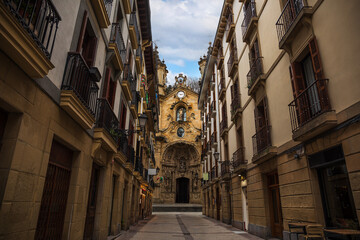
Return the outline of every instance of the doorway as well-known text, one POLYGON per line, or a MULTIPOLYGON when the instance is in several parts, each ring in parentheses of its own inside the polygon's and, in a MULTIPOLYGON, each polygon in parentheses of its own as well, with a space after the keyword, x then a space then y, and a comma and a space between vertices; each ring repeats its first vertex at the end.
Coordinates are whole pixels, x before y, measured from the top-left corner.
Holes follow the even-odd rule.
POLYGON ((176 203, 189 203, 189 179, 187 178, 181 177, 183 178, 178 178, 176 181, 176 203))
POLYGON ((94 226, 96 210, 97 197, 98 193, 98 186, 100 171, 100 166, 94 163, 93 162, 92 172, 91 176, 89 194, 88 199, 88 203, 86 219, 85 226, 84 235, 84 239, 93 239, 94 226))
POLYGON ((243 216, 244 226, 244 230, 247 230, 248 228, 248 221, 249 223, 248 216, 248 210, 247 193, 247 187, 245 186, 246 187, 242 187, 242 204, 243 216))
POLYGON ((275 237, 282 238, 283 226, 280 197, 279 188, 278 174, 277 172, 273 172, 267 176, 268 184, 269 199, 270 217, 271 228, 272 236, 275 237))
POLYGON ((216 202, 217 216, 217 220, 220 220, 220 215, 221 203, 221 199, 220 195, 219 188, 216 188, 216 202))
POLYGON ((68 195, 70 180, 73 152, 61 144, 53 140, 52 144, 43 192, 40 209, 35 236, 35 239, 62 239, 63 228, 68 195))

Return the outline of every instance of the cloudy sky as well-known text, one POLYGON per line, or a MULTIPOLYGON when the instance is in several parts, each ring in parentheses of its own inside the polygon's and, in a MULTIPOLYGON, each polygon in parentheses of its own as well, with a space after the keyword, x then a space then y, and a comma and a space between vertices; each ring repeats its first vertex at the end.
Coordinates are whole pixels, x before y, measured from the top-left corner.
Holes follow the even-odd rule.
POLYGON ((169 71, 168 78, 170 83, 174 83, 174 77, 179 73, 183 73, 189 77, 200 77, 198 65, 199 58, 205 54, 209 45, 209 41, 213 41, 215 34, 223 2, 223 0, 151 0, 152 32, 153 41, 157 44, 161 60, 164 59, 169 71))

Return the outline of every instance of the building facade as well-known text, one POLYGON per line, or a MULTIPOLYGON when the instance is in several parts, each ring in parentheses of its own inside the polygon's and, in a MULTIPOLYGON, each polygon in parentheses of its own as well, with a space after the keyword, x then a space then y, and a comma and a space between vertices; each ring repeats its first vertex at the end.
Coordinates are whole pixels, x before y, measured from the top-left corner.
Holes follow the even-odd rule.
POLYGON ((172 87, 167 87, 165 84, 167 70, 163 61, 159 66, 158 70, 159 82, 159 98, 161 113, 159 121, 159 130, 156 134, 156 150, 155 154, 156 160, 156 165, 160 167, 159 177, 156 178, 153 198, 153 202, 166 204, 179 203, 201 204, 200 185, 201 176, 200 159, 200 152, 201 148, 200 135, 200 112, 197 107, 197 101, 198 95, 186 85, 187 77, 181 74, 176 77, 176 84, 172 87))
POLYGON ((204 214, 232 224, 264 238, 276 237, 289 239, 288 223, 297 221, 320 224, 325 227, 342 228, 359 228, 359 153, 360 87, 356 77, 359 73, 359 69, 352 67, 360 64, 354 53, 358 52, 360 30, 353 25, 360 20, 356 11, 360 6, 358 1, 348 1, 345 5, 337 1, 309 0, 268 1, 264 0, 225 0, 214 40, 206 58, 200 60, 199 64, 202 71, 202 85, 198 100, 203 122, 202 166, 204 173, 202 188, 204 214))
POLYGON ((156 63, 153 56, 149 0, 137 0, 25 1, 5 0, 0 3, 0 130, 0 239, 104 239, 117 234, 142 218, 151 214, 153 188, 146 169, 155 168, 153 154, 158 111, 156 63))

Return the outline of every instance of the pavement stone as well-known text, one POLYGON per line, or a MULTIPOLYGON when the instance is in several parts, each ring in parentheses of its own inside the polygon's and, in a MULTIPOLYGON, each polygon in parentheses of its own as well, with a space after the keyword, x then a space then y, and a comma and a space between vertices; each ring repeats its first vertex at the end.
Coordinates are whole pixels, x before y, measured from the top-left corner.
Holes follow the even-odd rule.
POLYGON ((122 233, 116 240, 172 240, 172 239, 177 240, 181 239, 190 240, 220 240, 224 239, 229 240, 260 240, 261 238, 240 230, 230 225, 225 224, 221 222, 207 217, 197 212, 192 213, 190 212, 154 212, 152 218, 147 220, 139 221, 137 225, 133 226, 127 231, 122 233))

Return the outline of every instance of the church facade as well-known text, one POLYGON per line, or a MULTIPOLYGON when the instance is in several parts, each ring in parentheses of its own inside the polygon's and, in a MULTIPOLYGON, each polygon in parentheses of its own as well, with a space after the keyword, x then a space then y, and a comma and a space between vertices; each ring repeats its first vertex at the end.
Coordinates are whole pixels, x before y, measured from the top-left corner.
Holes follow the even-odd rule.
POLYGON ((201 145, 200 138, 201 130, 200 111, 198 110, 197 103, 198 94, 192 90, 187 85, 187 78, 181 74, 175 78, 177 83, 172 87, 165 86, 166 72, 166 66, 164 63, 158 68, 159 84, 159 100, 161 112, 159 123, 159 129, 156 135, 156 151, 155 156, 156 160, 156 164, 160 169, 159 173, 155 180, 155 186, 153 200, 154 203, 162 203, 166 204, 175 203, 186 203, 201 204, 201 178, 202 174, 200 166, 201 152, 201 145))

